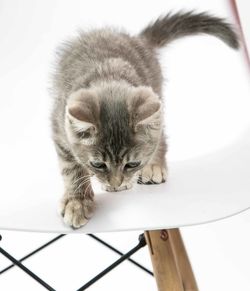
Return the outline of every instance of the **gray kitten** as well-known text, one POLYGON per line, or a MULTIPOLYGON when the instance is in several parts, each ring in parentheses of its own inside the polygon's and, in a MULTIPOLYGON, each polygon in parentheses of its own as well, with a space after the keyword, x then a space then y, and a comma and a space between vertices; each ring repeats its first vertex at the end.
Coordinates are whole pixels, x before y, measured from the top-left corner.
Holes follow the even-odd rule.
POLYGON ((173 15, 169 14, 157 20, 145 28, 139 35, 131 36, 126 33, 109 29, 104 29, 87 32, 80 32, 78 37, 63 44, 58 53, 58 60, 53 80, 54 106, 52 116, 53 137, 61 166, 61 171, 65 184, 65 191, 62 203, 62 215, 66 224, 76 228, 85 224, 93 214, 94 208, 94 194, 91 186, 90 177, 95 174, 107 191, 118 191, 131 188, 133 181, 139 177, 140 183, 149 184, 157 184, 165 182, 167 171, 165 157, 167 147, 163 131, 162 112, 162 85, 163 79, 159 62, 157 56, 157 50, 161 47, 178 38, 192 34, 205 33, 213 35, 219 38, 235 50, 239 46, 237 37, 231 26, 222 19, 208 15, 207 13, 181 12, 173 15))

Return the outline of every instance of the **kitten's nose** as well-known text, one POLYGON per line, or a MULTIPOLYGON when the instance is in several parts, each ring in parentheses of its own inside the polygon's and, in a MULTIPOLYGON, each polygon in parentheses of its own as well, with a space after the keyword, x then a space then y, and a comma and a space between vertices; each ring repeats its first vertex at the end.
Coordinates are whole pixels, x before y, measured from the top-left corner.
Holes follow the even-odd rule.
POLYGON ((123 181, 123 177, 116 175, 118 176, 114 175, 112 176, 111 176, 109 181, 110 185, 111 186, 115 188, 117 188, 121 185, 123 181))

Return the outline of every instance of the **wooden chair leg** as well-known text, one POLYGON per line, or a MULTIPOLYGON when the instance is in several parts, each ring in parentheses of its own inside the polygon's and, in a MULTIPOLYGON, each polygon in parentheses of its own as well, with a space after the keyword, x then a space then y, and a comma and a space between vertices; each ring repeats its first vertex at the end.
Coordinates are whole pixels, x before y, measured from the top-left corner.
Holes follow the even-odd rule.
POLYGON ((162 230, 163 231, 157 230, 149 231, 145 232, 146 239, 149 249, 150 253, 155 277, 157 285, 159 291, 184 291, 182 283, 181 275, 175 261, 175 255, 168 235, 168 231, 162 230))
POLYGON ((145 234, 146 239, 149 249, 150 253, 155 277, 157 285, 159 291, 198 291, 198 290, 188 257, 181 237, 180 233, 178 229, 171 230, 160 230, 146 231, 145 234))
POLYGON ((181 275, 183 286, 185 291, 198 291, 198 287, 195 279, 189 259, 182 239, 181 234, 179 229, 170 229, 172 230, 168 230, 169 237, 174 250, 176 261, 181 275))

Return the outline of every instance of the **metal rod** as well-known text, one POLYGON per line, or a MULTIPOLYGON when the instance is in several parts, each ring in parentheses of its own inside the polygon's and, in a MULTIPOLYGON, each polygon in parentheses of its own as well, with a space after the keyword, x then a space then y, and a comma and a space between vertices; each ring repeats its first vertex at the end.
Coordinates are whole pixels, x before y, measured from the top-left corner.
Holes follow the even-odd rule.
POLYGON ((27 268, 21 263, 13 257, 10 254, 0 247, 0 253, 1 253, 7 258, 11 261, 17 266, 30 276, 44 287, 48 290, 53 291, 57 291, 54 289, 50 286, 44 281, 31 271, 27 268))
POLYGON ((125 260, 127 259, 136 252, 140 249, 146 245, 146 241, 143 233, 139 237, 139 241, 138 245, 125 254, 119 259, 112 264, 88 282, 76 291, 81 291, 85 290, 97 281, 120 264, 125 260))
MULTIPOLYGON (((19 258, 19 262, 22 262, 33 255, 40 251, 46 247, 50 245, 64 236, 66 235, 64 234, 62 234, 49 241, 43 245, 36 249, 20 259, 19 258)), ((7 271, 15 266, 15 264, 12 264, 8 266, 7 267, 0 271, 0 275, 7 271)))
MULTIPOLYGON (((89 236, 97 241, 110 249, 116 253, 122 256, 124 255, 124 254, 109 244, 98 237, 92 234, 88 234, 89 236)), ((152 276, 154 276, 153 272, 148 269, 134 260, 129 258, 127 260, 138 267, 152 276)))

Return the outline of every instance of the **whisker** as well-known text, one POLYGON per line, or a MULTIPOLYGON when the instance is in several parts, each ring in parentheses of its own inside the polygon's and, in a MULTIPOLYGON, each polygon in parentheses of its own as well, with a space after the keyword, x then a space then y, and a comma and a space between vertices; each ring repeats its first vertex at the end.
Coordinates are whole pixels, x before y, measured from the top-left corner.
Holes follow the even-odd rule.
POLYGON ((87 193, 88 188, 92 185, 90 183, 86 188, 84 192, 84 197, 87 193))
POLYGON ((90 178, 92 176, 90 175, 87 175, 83 176, 75 180, 72 185, 73 185, 82 180, 86 178, 90 178))
POLYGON ((77 186, 75 190, 74 191, 73 195, 75 195, 77 191, 87 183, 91 184, 90 181, 90 179, 86 179, 88 180, 85 180, 77 186))

